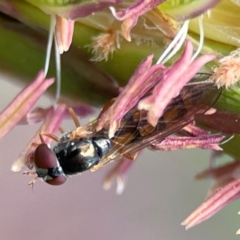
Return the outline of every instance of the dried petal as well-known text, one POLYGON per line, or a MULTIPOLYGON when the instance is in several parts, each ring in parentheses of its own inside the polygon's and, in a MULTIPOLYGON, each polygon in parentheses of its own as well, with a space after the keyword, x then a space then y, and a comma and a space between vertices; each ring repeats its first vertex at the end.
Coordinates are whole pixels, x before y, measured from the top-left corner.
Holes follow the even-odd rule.
POLYGON ((85 17, 89 15, 93 14, 106 8, 112 6, 117 3, 121 2, 121 0, 100 0, 98 1, 83 1, 80 3, 72 4, 68 4, 60 7, 56 6, 53 7, 49 5, 41 5, 40 8, 46 12, 54 15, 58 15, 66 19, 76 20, 76 19, 85 17))
POLYGON ((201 179, 212 178, 218 181, 221 179, 225 179, 230 177, 232 178, 237 176, 235 175, 240 173, 240 161, 238 160, 233 161, 235 162, 228 163, 223 165, 219 167, 215 167, 215 168, 212 167, 200 173, 195 176, 195 179, 199 180, 201 179))
POLYGON ((57 16, 56 17, 56 22, 55 33, 58 46, 59 50, 60 55, 61 54, 64 52, 68 51, 69 48, 72 42, 72 40, 74 29, 74 21, 70 20, 57 16))
POLYGON ((125 88, 123 89, 118 97, 108 110, 102 115, 96 130, 100 130, 105 125, 110 124, 109 137, 113 136, 118 127, 120 122, 122 118, 131 108, 135 106, 141 97, 150 89, 154 86, 159 79, 159 77, 165 67, 160 64, 151 66, 152 62, 153 55, 150 55, 140 63, 140 64, 133 74, 125 88))
POLYGON ((159 143, 155 143, 151 145, 151 148, 155 150, 159 150, 170 151, 181 149, 198 148, 206 149, 221 150, 222 150, 218 145, 220 141, 225 137, 221 135, 202 135, 204 136, 192 137, 178 137, 174 136, 172 137, 166 137, 165 140, 159 143))
POLYGON ((49 86, 53 84, 54 80, 53 78, 51 79, 45 79, 44 71, 40 71, 37 76, 35 80, 20 92, 15 98, 8 106, 0 115, 0 138, 1 138, 6 134, 25 116, 30 110, 37 101, 42 95, 49 86))
MULTIPOLYGON (((80 117, 84 117, 94 113, 95 112, 93 108, 88 105, 87 105, 83 103, 78 102, 76 105, 76 102, 73 106, 71 103, 72 110, 73 109, 75 114, 80 117)), ((66 112, 67 116, 71 116, 69 115, 69 111, 66 112)))
POLYGON ((208 191, 207 198, 208 198, 213 195, 216 191, 218 189, 228 184, 234 180, 238 177, 239 177, 240 171, 240 161, 238 160, 233 161, 235 162, 228 163, 218 167, 212 167, 212 166, 208 169, 200 173, 195 176, 195 179, 198 180, 204 179, 211 178, 215 181, 214 182, 211 186, 210 190, 208 191))
POLYGON ((182 225, 185 225, 187 229, 196 225, 206 220, 212 216, 217 212, 227 205, 240 197, 240 179, 235 180, 231 182, 231 183, 220 189, 202 204, 191 214, 182 222, 182 225))
POLYGON ((112 183, 116 178, 117 184, 116 194, 121 194, 124 190, 126 182, 126 176, 127 172, 132 166, 134 162, 134 160, 130 160, 126 158, 125 158, 118 162, 118 163, 107 175, 105 178, 103 186, 104 189, 107 190, 111 188, 112 183))
POLYGON ((162 115, 165 108, 171 100, 173 98, 177 96, 181 90, 184 85, 191 80, 194 76, 201 68, 205 64, 215 58, 215 56, 210 54, 208 55, 204 55, 200 57, 196 60, 192 62, 191 61, 192 56, 193 52, 193 47, 191 42, 187 41, 186 45, 185 50, 181 58, 171 67, 165 70, 163 75, 163 79, 156 86, 153 91, 153 94, 145 98, 139 102, 138 109, 140 110, 144 109, 148 111, 148 121, 151 125, 156 126, 158 120, 162 115))
MULTIPOLYGON (((235 113, 230 113, 226 111, 218 111, 211 115, 196 115, 196 118, 197 122, 209 128, 214 129, 220 132, 222 132, 228 134, 240 134, 240 115, 239 115, 235 113)), ((229 101, 230 98, 227 98, 227 101, 229 101)), ((238 103, 236 101, 236 107, 238 103)))
MULTIPOLYGON (((17 124, 29 124, 27 125, 35 124, 41 122, 51 113, 48 112, 52 111, 52 108, 44 108, 38 107, 34 109, 21 119, 21 121, 17 124)), ((94 110, 89 106, 85 104, 81 103, 75 103, 75 104, 72 108, 77 116, 84 117, 86 116, 94 113, 94 110)), ((69 113, 69 111, 66 111, 64 117, 64 118, 68 118, 72 116, 69 113)))
POLYGON ((97 130, 101 130, 104 125, 110 124, 109 133, 109 137, 113 136, 115 132, 119 127, 121 119, 139 100, 138 109, 140 110, 144 109, 148 111, 148 122, 154 126, 155 126, 158 120, 162 115, 165 108, 172 99, 178 95, 182 88, 199 70, 205 63, 211 60, 216 56, 212 55, 205 55, 192 62, 191 61, 193 51, 193 47, 190 41, 187 41, 185 50, 183 55, 172 67, 166 68, 159 64, 151 66, 152 60, 152 55, 149 56, 142 62, 134 73, 126 87, 121 92, 119 96, 109 109, 102 115, 97 127, 97 130), (145 93, 155 85, 153 94, 141 100, 145 93))
MULTIPOLYGON (((50 133, 55 133, 59 128, 64 117, 66 110, 66 105, 64 104, 60 104, 56 109, 52 108, 51 109, 48 113, 49 113, 44 122, 40 128, 19 156, 17 160, 12 164, 11 170, 15 172, 16 172, 20 171, 23 166, 29 165, 29 162, 27 156, 29 156, 34 153, 36 147, 31 144, 36 143, 40 143, 39 135, 42 131, 50 133)), ((51 142, 53 140, 48 137, 44 136, 43 135, 44 140, 47 144, 51 142)))
POLYGON ((185 131, 192 136, 197 136, 206 135, 210 133, 211 132, 202 129, 192 124, 189 124, 182 129, 183 130, 185 131))
POLYGON ((49 110, 50 112, 52 108, 47 108, 45 109, 43 108, 38 107, 34 109, 21 119, 21 121, 17 124, 29 124, 27 125, 35 124, 41 122, 45 119, 48 114, 49 116, 49 110))
POLYGON ((137 24, 138 18, 147 12, 153 9, 158 5, 162 3, 165 0, 138 0, 138 1, 134 3, 127 8, 125 9, 121 9, 116 12, 115 12, 112 7, 114 17, 118 20, 123 22, 121 26, 122 33, 126 40, 131 41, 130 32, 133 27, 137 24))

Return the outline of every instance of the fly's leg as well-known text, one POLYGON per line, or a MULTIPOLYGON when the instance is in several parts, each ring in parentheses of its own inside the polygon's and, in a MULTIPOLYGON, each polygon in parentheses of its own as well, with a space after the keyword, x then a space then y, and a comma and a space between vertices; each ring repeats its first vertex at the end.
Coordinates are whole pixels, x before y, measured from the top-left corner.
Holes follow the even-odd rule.
MULTIPOLYGON (((38 176, 34 177, 28 184, 29 186, 33 186, 37 180, 38 178, 38 176)), ((35 175, 36 173, 37 172, 26 171, 22 173, 27 176, 31 175, 35 175)))
POLYGON ((81 125, 76 114, 72 108, 70 107, 68 107, 68 110, 70 115, 74 122, 76 128, 80 127, 81 125))
POLYGON ((28 184, 29 186, 33 186, 36 182, 38 178, 38 176, 37 176, 31 180, 28 184))

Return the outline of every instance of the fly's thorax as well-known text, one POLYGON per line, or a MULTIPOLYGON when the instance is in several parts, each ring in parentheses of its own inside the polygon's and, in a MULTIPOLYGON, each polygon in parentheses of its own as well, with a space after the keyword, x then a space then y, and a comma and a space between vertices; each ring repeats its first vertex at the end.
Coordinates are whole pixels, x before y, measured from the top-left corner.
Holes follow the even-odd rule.
POLYGON ((94 166, 98 164, 103 155, 111 148, 111 143, 109 139, 105 138, 99 138, 95 137, 93 138, 73 139, 66 141, 59 142, 53 149, 64 172, 68 175, 75 174, 88 170, 94 166))

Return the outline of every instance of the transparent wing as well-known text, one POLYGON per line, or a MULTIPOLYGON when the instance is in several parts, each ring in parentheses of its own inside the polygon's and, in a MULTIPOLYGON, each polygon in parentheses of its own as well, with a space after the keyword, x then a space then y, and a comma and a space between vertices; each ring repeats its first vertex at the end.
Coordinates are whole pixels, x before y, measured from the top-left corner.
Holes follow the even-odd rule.
MULTIPOLYGON (((152 127, 147 121, 147 111, 138 111, 137 108, 133 108, 124 118, 120 128, 113 140, 114 143, 112 149, 105 155, 103 157, 98 165, 93 168, 94 171, 113 161, 120 159, 128 154, 133 155, 140 150, 147 147, 155 141, 158 140, 158 142, 165 139, 165 137, 170 135, 176 132, 194 120, 194 114, 202 114, 208 110, 217 100, 221 93, 221 89, 218 89, 213 83, 207 82, 198 82, 196 83, 191 83, 185 86, 177 97, 173 99, 166 108, 162 117, 159 119, 156 127, 152 127)), ((205 75, 200 75, 200 78, 205 77, 205 75)))

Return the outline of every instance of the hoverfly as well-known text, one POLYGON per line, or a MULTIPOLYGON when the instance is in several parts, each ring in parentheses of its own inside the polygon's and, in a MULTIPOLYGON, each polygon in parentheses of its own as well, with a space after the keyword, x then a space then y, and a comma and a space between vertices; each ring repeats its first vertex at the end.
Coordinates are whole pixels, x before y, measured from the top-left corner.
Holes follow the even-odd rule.
MULTIPOLYGON (((109 163, 126 157, 134 159, 134 156, 142 149, 149 146, 156 141, 161 142, 168 136, 175 133, 194 120, 194 114, 204 114, 217 100, 221 93, 221 89, 219 89, 212 83, 204 81, 192 82, 183 87, 178 96, 171 100, 165 110, 163 115, 158 120, 156 127, 154 127, 147 122, 147 112, 144 110, 138 110, 136 105, 122 118, 120 127, 112 138, 108 138, 108 133, 109 127, 106 127, 99 131, 95 131, 98 122, 101 117, 101 113, 96 120, 84 126, 79 127, 74 130, 63 135, 58 143, 51 150, 47 145, 43 143, 38 146, 34 155, 34 162, 37 175, 46 182, 52 185, 62 185, 66 180, 68 175, 76 174, 88 170, 94 171, 104 166, 109 163)), ((206 74, 200 74, 200 78, 205 78, 205 80, 210 76, 206 74)), ((144 97, 150 94, 150 90, 144 97)))

